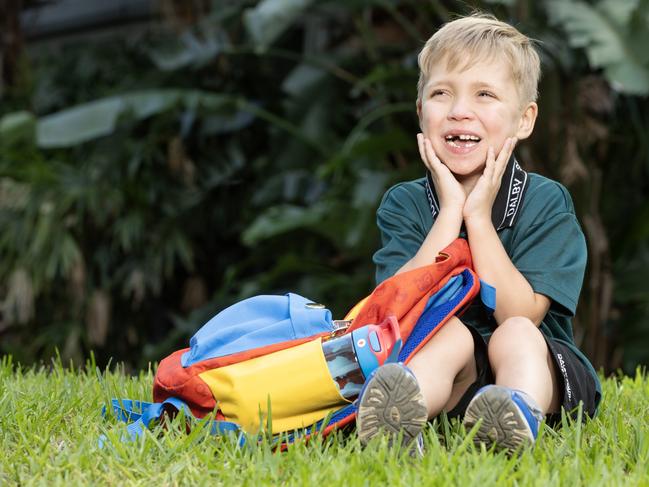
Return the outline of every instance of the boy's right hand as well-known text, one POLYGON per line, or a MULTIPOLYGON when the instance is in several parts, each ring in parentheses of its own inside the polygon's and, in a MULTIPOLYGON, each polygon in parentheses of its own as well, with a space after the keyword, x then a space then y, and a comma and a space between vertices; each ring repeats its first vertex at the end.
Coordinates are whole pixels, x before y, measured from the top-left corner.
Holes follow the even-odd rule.
POLYGON ((461 216, 466 199, 466 194, 463 187, 450 171, 439 159, 436 155, 430 141, 421 132, 417 136, 418 145, 421 159, 430 172, 433 180, 440 205, 440 211, 445 210, 452 210, 459 211, 461 216))

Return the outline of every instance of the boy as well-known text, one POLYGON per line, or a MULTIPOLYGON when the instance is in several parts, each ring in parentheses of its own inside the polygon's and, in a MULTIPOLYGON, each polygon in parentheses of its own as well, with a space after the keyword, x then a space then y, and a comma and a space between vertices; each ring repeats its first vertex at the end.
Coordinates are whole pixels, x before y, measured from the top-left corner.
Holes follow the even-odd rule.
POLYGON ((593 367, 575 346, 570 318, 574 315, 586 265, 586 244, 567 191, 561 184, 539 175, 526 173, 511 154, 517 141, 531 135, 537 115, 536 97, 541 62, 529 39, 513 27, 490 16, 474 15, 447 23, 429 39, 419 55, 420 78, 418 84, 417 112, 422 133, 417 136, 420 155, 427 169, 426 178, 398 184, 387 191, 376 214, 384 246, 374 255, 379 283, 390 276, 433 263, 438 253, 460 235, 468 239, 477 276, 496 288, 496 307, 492 316, 476 301, 460 319, 453 316, 411 360, 407 367, 395 363, 380 368, 367 381, 360 398, 357 420, 358 433, 363 445, 378 434, 394 435, 401 431, 404 443, 420 442, 424 423, 444 411, 450 416, 463 416, 467 429, 482 419, 474 440, 510 452, 534 443, 543 417, 576 409, 581 401, 585 415, 594 416, 602 391, 593 367))

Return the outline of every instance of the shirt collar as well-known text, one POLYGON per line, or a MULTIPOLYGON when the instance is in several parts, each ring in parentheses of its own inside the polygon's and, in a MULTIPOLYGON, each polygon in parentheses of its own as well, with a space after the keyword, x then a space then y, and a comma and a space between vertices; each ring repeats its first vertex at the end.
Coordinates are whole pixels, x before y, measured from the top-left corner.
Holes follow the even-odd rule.
MULTIPOLYGON (((492 222, 497 231, 513 226, 516 222, 523 199, 528 183, 528 173, 522 169, 512 154, 503 175, 502 181, 492 209, 492 222)), ((439 213, 440 209, 438 200, 430 172, 427 172, 426 183, 426 193, 433 218, 435 220, 439 213)))

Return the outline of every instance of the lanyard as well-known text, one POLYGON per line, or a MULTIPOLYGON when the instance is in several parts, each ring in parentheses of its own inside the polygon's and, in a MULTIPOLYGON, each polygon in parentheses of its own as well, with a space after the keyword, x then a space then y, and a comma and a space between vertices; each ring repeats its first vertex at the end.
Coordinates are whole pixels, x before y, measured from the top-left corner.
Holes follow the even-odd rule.
MULTIPOLYGON (((519 213, 528 182, 528 173, 522 169, 512 154, 503 175, 501 185, 493 205, 492 212, 492 222, 497 231, 513 226, 519 213)), ((437 219, 440 209, 431 174, 427 171, 425 189, 433 220, 437 219)))

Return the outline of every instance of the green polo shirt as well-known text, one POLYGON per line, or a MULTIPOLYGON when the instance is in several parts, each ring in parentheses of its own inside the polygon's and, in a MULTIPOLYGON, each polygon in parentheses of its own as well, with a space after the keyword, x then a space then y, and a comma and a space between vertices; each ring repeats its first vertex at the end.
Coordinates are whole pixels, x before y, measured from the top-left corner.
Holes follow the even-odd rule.
MULTIPOLYGON (((558 182, 529 172, 529 182, 515 225, 499 230, 498 235, 508 255, 515 266, 527 280, 536 293, 543 294, 551 299, 551 306, 540 326, 542 333, 567 345, 590 370, 601 394, 601 386, 593 366, 575 345, 571 320, 575 313, 584 275, 587 258, 586 241, 576 216, 571 198, 567 190, 558 182)), ((417 253, 434 222, 425 188, 425 177, 417 180, 397 184, 386 192, 377 211, 377 223, 381 233, 382 248, 374 254, 377 284, 391 276, 417 253)), ((462 317, 462 321, 476 329, 482 336, 489 337, 496 325, 495 320, 489 316, 479 300, 475 301, 462 317)))

